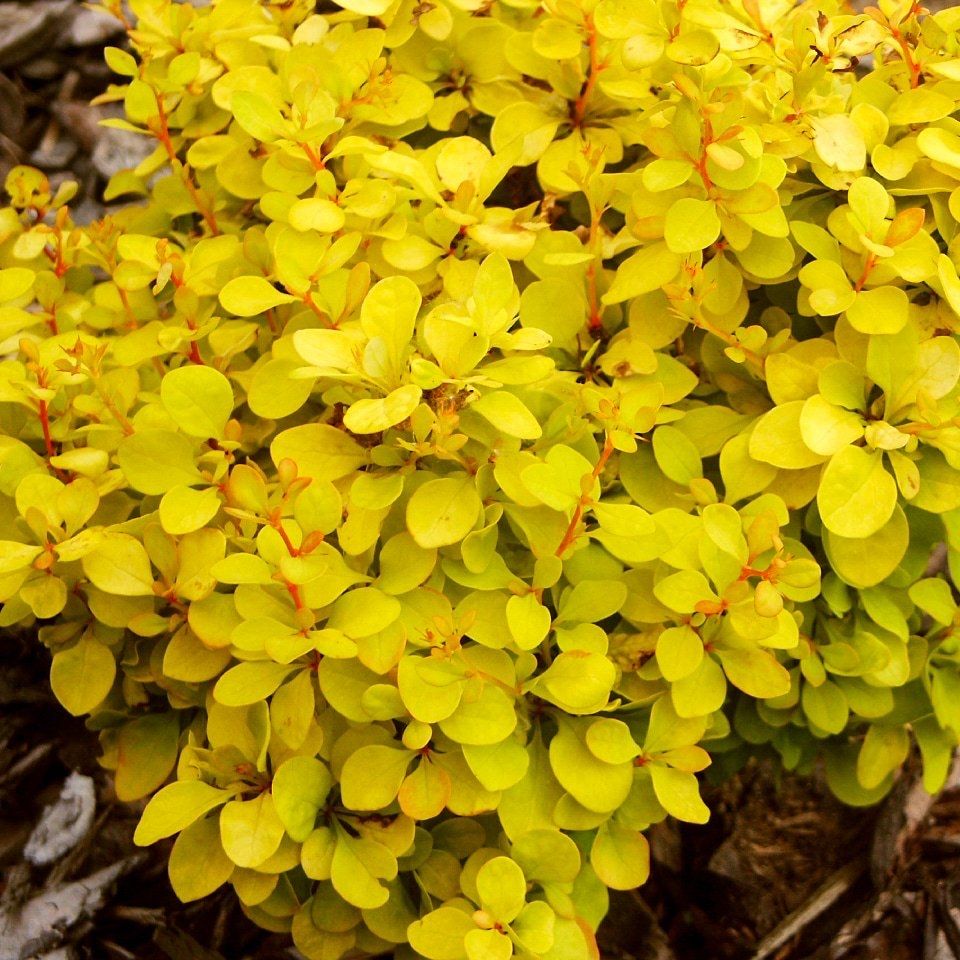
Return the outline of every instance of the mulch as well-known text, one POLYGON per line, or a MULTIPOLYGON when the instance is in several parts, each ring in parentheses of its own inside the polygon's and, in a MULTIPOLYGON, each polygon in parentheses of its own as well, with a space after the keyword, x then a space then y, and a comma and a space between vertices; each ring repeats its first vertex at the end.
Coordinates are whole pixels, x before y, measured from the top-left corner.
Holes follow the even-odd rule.
MULTIPOLYGON (((706 796, 714 815, 706 827, 664 823, 649 831, 654 861, 651 880, 640 892, 612 894, 611 912, 600 934, 603 960, 960 960, 960 779, 934 801, 917 788, 913 769, 878 810, 851 810, 834 801, 818 778, 797 778, 755 761, 706 796)), ((285 937, 264 933, 245 919, 229 889, 189 906, 177 902, 165 877, 169 842, 141 852, 131 843, 139 809, 115 800, 109 776, 97 767, 98 738, 79 721, 67 717, 48 691, 48 654, 34 638, 8 634, 0 638, 0 924, 38 896, 121 863, 121 879, 105 888, 101 905, 15 960, 44 956, 54 960, 274 960, 296 956, 285 937), (97 806, 83 840, 57 862, 39 867, 26 861, 23 850, 44 806, 56 800, 66 777, 75 770, 92 777, 97 806)), ((84 221, 103 216, 102 189, 113 172, 136 164, 150 148, 140 137, 97 126, 111 109, 87 103, 111 81, 102 57, 102 46, 122 40, 117 23, 73 0, 34 0, 22 3, 0 2, 0 181, 15 164, 28 163, 46 171, 55 185, 66 178, 80 182, 77 219, 84 221)), ((0 960, 10 948, 0 929, 0 960)))

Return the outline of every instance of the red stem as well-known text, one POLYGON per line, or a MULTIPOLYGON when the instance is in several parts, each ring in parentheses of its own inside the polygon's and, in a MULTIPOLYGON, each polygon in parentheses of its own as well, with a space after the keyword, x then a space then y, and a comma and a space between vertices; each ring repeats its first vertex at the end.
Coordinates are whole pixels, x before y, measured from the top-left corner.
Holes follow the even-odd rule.
MULTIPOLYGON (((586 507, 591 501, 592 485, 591 481, 590 489, 582 494, 575 508, 568 527, 560 544, 555 552, 556 557, 561 557, 564 553, 578 537, 577 529, 579 525, 586 507)), ((602 472, 614 449, 612 439, 607 434, 603 449, 591 475, 592 481, 596 481, 602 472)))

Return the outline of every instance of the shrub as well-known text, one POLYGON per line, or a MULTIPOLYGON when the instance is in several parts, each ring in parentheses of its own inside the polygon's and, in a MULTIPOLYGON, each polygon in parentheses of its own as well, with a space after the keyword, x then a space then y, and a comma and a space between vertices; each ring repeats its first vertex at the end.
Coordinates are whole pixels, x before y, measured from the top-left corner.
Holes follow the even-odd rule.
POLYGON ((608 892, 644 883, 650 858, 642 830, 666 816, 705 822, 696 773, 730 771, 751 754, 777 754, 787 768, 809 772, 822 762, 832 789, 851 804, 875 803, 890 787, 916 739, 929 790, 939 787, 960 731, 957 609, 946 572, 960 563, 960 320, 960 7, 923 18, 917 5, 889 0, 854 17, 830 2, 682 0, 343 0, 319 14, 306 2, 132 0, 131 49, 106 51, 126 117, 106 124, 156 139, 154 153, 110 182, 106 197, 129 202, 86 227, 70 220, 71 189, 22 166, 10 174, 0 219, 0 495, 0 624, 33 627, 52 652, 51 686, 70 714, 88 714, 122 801, 149 796, 136 842, 172 837, 171 884, 188 901, 230 882, 249 916, 320 960, 383 953, 441 959, 591 958, 608 892))

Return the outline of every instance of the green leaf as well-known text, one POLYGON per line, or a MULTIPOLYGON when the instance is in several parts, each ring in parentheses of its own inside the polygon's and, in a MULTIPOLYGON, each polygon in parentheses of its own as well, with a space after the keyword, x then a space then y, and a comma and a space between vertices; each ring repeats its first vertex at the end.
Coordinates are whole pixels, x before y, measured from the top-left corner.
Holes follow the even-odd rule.
POLYGON ((884 469, 882 454, 878 452, 869 452, 860 447, 848 446, 837 452, 824 469, 817 495, 817 503, 822 521, 828 530, 843 537, 854 538, 868 537, 880 530, 889 520, 895 508, 898 494, 895 479, 884 469))
POLYGON ((233 391, 226 376, 209 366, 187 365, 171 371, 164 376, 160 388, 161 398, 167 411, 182 431, 190 436, 219 439, 223 437, 223 432, 234 406, 233 391))
POLYGON ((812 723, 827 733, 836 734, 840 733, 846 725, 849 714, 849 708, 847 700, 839 686, 828 679, 817 687, 810 683, 804 684, 801 697, 804 712, 812 723))
POLYGON ((869 790, 879 787, 891 773, 900 768, 908 756, 911 741, 904 727, 873 724, 868 728, 861 747, 857 762, 857 777, 863 787, 869 790))
POLYGON ((473 529, 482 507, 474 480, 467 475, 460 478, 446 478, 429 481, 418 488, 408 502, 406 513, 407 528, 419 546, 427 549, 439 547, 459 542, 473 529))

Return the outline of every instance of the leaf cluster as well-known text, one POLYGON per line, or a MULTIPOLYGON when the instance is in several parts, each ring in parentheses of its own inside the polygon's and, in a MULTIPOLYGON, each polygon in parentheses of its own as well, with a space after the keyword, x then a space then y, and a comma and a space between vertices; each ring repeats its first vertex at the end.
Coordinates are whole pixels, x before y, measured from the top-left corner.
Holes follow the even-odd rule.
POLYGON ((268 929, 287 932, 310 960, 384 954, 431 960, 590 960, 609 890, 642 885, 650 868, 645 829, 667 816, 706 822, 698 777, 765 753, 802 772, 824 765, 831 788, 850 804, 876 803, 918 743, 928 789, 941 785, 960 734, 960 620, 952 585, 960 571, 960 7, 926 17, 916 3, 887 0, 857 16, 836 4, 771 0, 340 0, 316 14, 313 2, 131 0, 130 50, 107 49, 124 117, 106 123, 154 140, 153 153, 109 182, 107 198, 126 201, 101 221, 78 225, 69 207, 75 189, 20 166, 8 176, 0 231, 0 627, 33 626, 52 654, 51 685, 64 707, 96 728, 121 801, 150 797, 135 839, 143 845, 174 836, 169 878, 186 901, 230 883, 248 916, 268 929))

